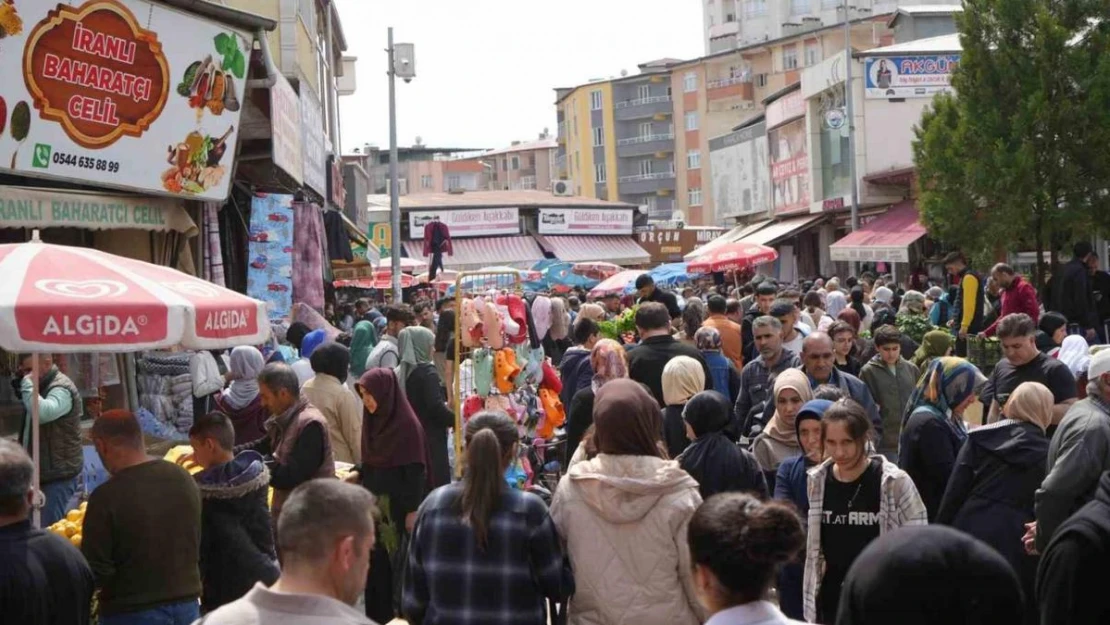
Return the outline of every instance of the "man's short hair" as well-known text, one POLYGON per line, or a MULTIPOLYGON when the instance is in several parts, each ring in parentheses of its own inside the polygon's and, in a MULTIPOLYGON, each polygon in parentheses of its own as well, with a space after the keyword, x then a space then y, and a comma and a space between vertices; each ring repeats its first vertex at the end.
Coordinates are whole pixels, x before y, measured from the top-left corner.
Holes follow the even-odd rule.
POLYGON ((616 293, 606 293, 602 298, 602 300, 618 299, 619 300, 620 299, 620 295, 616 293))
POLYGON ((1015 270, 1011 266, 1005 263, 996 263, 991 270, 992 274, 996 273, 1008 275, 1015 275, 1015 270))
POLYGON ((600 333, 599 325, 592 319, 582 316, 576 318, 573 328, 573 339, 576 345, 582 345, 589 341, 591 337, 600 333))
POLYGON ((284 503, 277 523, 278 553, 283 561, 317 562, 329 557, 336 543, 347 536, 354 536, 360 541, 374 532, 372 513, 375 505, 374 498, 365 488, 335 479, 322 478, 307 481, 296 487, 284 503))
POLYGON ((188 433, 189 437, 202 440, 209 439, 215 440, 224 451, 232 451, 235 443, 235 430, 230 418, 222 412, 214 411, 197 418, 188 433))
POLYGON ((875 331, 873 340, 876 347, 882 347, 891 344, 901 344, 901 339, 902 333, 895 325, 884 325, 875 331))
POLYGON ((635 323, 636 327, 642 330, 656 330, 668 327, 671 322, 671 317, 665 305, 655 302, 646 302, 638 306, 635 315, 635 323))
POLYGON ((1036 325, 1028 315, 1023 313, 1015 313, 1003 317, 998 323, 996 334, 1001 339, 1005 339, 1025 337, 1030 337, 1036 335, 1036 325))
POLYGON ((797 308, 796 301, 788 298, 779 298, 774 301, 769 312, 770 316, 780 318, 794 313, 797 308))
POLYGON ((294 397, 299 396, 300 388, 299 380, 294 370, 288 365, 284 363, 272 363, 265 366, 260 373, 258 377, 258 384, 267 386, 265 387, 275 394, 282 390, 286 390, 294 397))
POLYGON ((26 501, 27 493, 32 484, 34 466, 31 459, 21 445, 6 439, 0 439, 0 516, 14 516, 26 511, 26 501))
POLYGON ((654 280, 649 274, 645 273, 638 276, 635 282, 635 289, 639 290, 645 287, 654 285, 654 280))
POLYGON ((756 328, 769 327, 775 332, 781 332, 782 328, 782 323, 776 317, 768 315, 758 316, 752 323, 753 333, 756 328))
POLYGON ((310 365, 315 373, 331 375, 341 382, 347 379, 350 362, 350 353, 349 348, 336 342, 324 344, 314 350, 310 357, 310 365))
POLYGON ((710 314, 725 314, 727 310, 727 300, 722 296, 718 294, 710 295, 707 301, 707 308, 710 314))
POLYGON ((301 347, 304 337, 311 331, 305 323, 298 321, 291 324, 285 332, 286 341, 292 346, 299 350, 301 347))
POLYGON ((1087 241, 1078 241, 1073 247, 1073 252, 1075 257, 1084 259, 1093 253, 1092 245, 1087 241))
POLYGON ((359 298, 355 304, 356 308, 364 308, 369 309, 371 306, 369 300, 364 298, 359 298))
POLYGON ((777 288, 773 281, 768 280, 759 284, 755 291, 757 297, 769 296, 773 296, 777 295, 777 288))
POLYGON ((946 255, 942 264, 946 266, 954 264, 967 264, 966 258, 962 252, 958 251, 953 251, 946 255))
POLYGON ((144 440, 141 428, 137 419, 134 414, 126 410, 115 409, 106 411, 94 420, 90 432, 91 438, 109 441, 115 444, 129 446, 133 448, 143 448, 144 440))
POLYGON ((408 325, 412 325, 415 320, 415 316, 411 307, 405 304, 397 304, 386 308, 385 316, 388 323, 398 322, 402 322, 408 325))
POLYGON ((850 333, 854 338, 856 334, 856 331, 854 327, 845 321, 839 320, 829 326, 827 332, 829 336, 835 340, 836 336, 843 333, 850 333))
POLYGON ((568 305, 572 307, 580 305, 580 301, 578 297, 573 295, 567 298, 568 305))
POLYGON ((726 314, 737 314, 741 312, 741 304, 739 300, 734 298, 729 298, 726 303, 726 314))

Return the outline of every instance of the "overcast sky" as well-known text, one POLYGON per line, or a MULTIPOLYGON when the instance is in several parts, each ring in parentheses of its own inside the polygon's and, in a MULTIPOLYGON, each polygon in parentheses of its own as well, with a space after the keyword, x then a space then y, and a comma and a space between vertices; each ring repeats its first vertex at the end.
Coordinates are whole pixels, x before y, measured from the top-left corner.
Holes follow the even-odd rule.
POLYGON ((593 78, 616 77, 623 68, 635 74, 637 64, 663 57, 695 58, 704 51, 700 0, 337 0, 348 45, 347 55, 357 56, 357 93, 341 99, 341 136, 344 152, 369 142, 388 147, 388 90, 386 74, 386 28, 393 25, 395 41, 415 44, 417 76, 410 85, 397 80, 398 145, 410 146, 419 135, 425 145, 441 147, 494 148, 506 146, 513 140, 534 140, 546 126, 555 135, 554 87, 579 85, 593 78))

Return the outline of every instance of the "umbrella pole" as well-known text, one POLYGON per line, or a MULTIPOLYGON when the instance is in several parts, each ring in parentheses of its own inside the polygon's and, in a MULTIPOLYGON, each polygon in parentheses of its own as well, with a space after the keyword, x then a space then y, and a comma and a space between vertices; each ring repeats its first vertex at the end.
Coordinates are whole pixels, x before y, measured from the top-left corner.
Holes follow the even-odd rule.
POLYGON ((32 527, 41 528, 41 510, 45 502, 45 495, 40 488, 40 434, 39 377, 38 373, 39 367, 39 353, 35 351, 32 355, 32 371, 31 375, 33 385, 31 407, 31 443, 33 467, 33 487, 34 491, 32 527))

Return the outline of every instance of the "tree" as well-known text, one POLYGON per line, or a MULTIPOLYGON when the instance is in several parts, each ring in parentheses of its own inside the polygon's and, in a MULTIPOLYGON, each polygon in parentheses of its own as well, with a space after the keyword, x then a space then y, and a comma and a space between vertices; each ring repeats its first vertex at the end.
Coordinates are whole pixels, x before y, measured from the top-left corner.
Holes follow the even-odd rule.
POLYGON ((1000 244, 1033 246, 1037 252, 1036 285, 1044 286, 1044 251, 1051 252, 1053 266, 1059 244, 1077 237, 1088 238, 1110 217, 1110 81, 1110 61, 1104 53, 1110 43, 1110 24, 1099 20, 1106 11, 1099 0, 965 0, 963 13, 956 16, 962 49, 960 64, 951 79, 956 95, 938 96, 915 130, 914 155, 920 189, 919 200, 923 222, 932 234, 973 254, 996 248, 1000 244))

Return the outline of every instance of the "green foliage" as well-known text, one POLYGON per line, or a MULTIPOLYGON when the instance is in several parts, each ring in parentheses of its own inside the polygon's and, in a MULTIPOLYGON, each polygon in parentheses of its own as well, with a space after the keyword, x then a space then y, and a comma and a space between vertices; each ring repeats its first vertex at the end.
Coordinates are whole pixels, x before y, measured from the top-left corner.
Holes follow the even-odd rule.
POLYGON ((908 313, 898 313, 896 317, 896 325, 901 332, 912 339, 919 344, 921 343, 925 334, 934 329, 927 316, 908 313))
POLYGON ((221 69, 229 72, 240 79, 244 78, 246 69, 246 58, 240 48, 237 37, 233 34, 221 33, 214 38, 215 47, 218 53, 222 56, 221 69))
POLYGON ((957 96, 938 96, 915 130, 914 155, 920 186, 920 205, 923 222, 933 235, 974 255, 991 252, 1000 247, 1048 250, 1076 238, 1090 236, 1110 215, 1110 196, 1106 192, 1110 168, 1110 60, 1104 52, 1110 42, 1110 23, 1098 21, 1105 9, 1091 0, 964 0, 965 11, 957 17, 962 47, 961 63, 952 80, 957 96))
POLYGON ((636 305, 625 310, 617 317, 611 320, 600 321, 598 324, 600 332, 603 338, 607 338, 621 342, 621 338, 624 333, 636 333, 635 320, 636 305))

